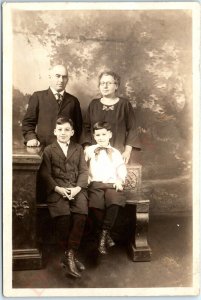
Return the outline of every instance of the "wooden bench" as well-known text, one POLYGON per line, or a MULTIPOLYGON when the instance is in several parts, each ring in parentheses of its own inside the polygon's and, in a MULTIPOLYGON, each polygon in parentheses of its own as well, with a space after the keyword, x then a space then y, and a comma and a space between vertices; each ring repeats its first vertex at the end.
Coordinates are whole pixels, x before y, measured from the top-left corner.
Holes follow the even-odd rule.
MULTIPOLYGON (((38 269, 42 268, 42 255, 38 242, 40 239, 37 227, 45 224, 48 219, 48 214, 47 205, 39 202, 36 196, 36 191, 37 173, 41 162, 42 152, 40 148, 27 149, 26 147, 13 149, 13 217, 12 221, 13 229, 13 270, 34 269, 38 269), (39 216, 40 220, 36 217, 39 216)), ((148 244, 147 238, 148 234, 149 212, 149 206, 150 202, 148 199, 144 198, 141 192, 141 165, 133 165, 128 168, 128 174, 126 182, 125 191, 127 201, 126 204, 126 208, 131 215, 132 223, 133 224, 131 237, 129 241, 129 248, 131 255, 133 261, 150 261, 151 257, 151 250, 148 244)), ((51 229, 48 222, 46 225, 51 236, 51 229)))

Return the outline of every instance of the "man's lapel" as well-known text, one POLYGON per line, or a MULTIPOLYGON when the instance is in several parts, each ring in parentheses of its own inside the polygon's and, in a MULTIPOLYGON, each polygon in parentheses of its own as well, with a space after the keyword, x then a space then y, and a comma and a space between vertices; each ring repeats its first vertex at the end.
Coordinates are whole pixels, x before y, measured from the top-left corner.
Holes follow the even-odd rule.
POLYGON ((63 96, 62 107, 64 104, 64 106, 71 102, 71 100, 68 94, 68 92, 67 94, 65 90, 63 96))
POLYGON ((49 107, 50 111, 58 109, 58 105, 54 95, 50 88, 47 90, 47 100, 46 102, 49 107))

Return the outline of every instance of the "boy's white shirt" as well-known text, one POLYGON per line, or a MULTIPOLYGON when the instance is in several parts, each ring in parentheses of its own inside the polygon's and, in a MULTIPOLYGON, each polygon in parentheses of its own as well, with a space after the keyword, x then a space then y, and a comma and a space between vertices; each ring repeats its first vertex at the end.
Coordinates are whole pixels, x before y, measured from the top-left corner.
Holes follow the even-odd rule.
POLYGON ((85 157, 86 161, 89 161, 89 183, 92 181, 100 181, 104 183, 114 183, 119 180, 123 182, 124 182, 126 177, 127 173, 126 167, 121 154, 118 150, 110 146, 106 147, 113 149, 112 155, 112 159, 111 160, 106 151, 100 151, 100 152, 96 158, 94 151, 97 147, 101 147, 101 146, 97 144, 87 147, 85 150, 85 157))
POLYGON ((58 141, 57 141, 61 148, 65 156, 67 157, 67 154, 70 141, 67 143, 62 143, 58 141))

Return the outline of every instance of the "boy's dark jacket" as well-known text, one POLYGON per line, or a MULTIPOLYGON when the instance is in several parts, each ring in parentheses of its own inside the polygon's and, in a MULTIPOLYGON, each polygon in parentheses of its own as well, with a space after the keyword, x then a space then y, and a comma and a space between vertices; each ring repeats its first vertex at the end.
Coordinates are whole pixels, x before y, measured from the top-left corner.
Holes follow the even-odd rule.
POLYGON ((47 199, 48 202, 57 202, 62 196, 54 191, 55 186, 66 187, 72 187, 79 186, 82 188, 86 188, 88 183, 88 169, 87 164, 84 157, 84 153, 81 145, 75 143, 71 141, 68 148, 67 156, 66 158, 61 148, 57 142, 55 142, 44 149, 43 158, 42 165, 41 163, 40 173, 45 184, 47 193, 48 194, 47 199))

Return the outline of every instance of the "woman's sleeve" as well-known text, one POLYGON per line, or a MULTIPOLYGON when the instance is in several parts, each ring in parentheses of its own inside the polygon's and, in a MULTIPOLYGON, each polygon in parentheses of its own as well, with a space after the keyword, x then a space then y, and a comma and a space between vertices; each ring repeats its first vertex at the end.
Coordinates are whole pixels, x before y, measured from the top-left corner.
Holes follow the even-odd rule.
POLYGON ((127 129, 126 140, 125 145, 129 145, 135 148, 140 148, 139 144, 137 126, 136 121, 136 117, 134 111, 134 110, 130 102, 128 101, 126 105, 125 115, 126 123, 126 131, 127 129))
POLYGON ((121 154, 120 153, 116 153, 116 171, 118 179, 119 179, 123 182, 125 182, 126 177, 127 173, 127 171, 126 166, 124 162, 121 154))

